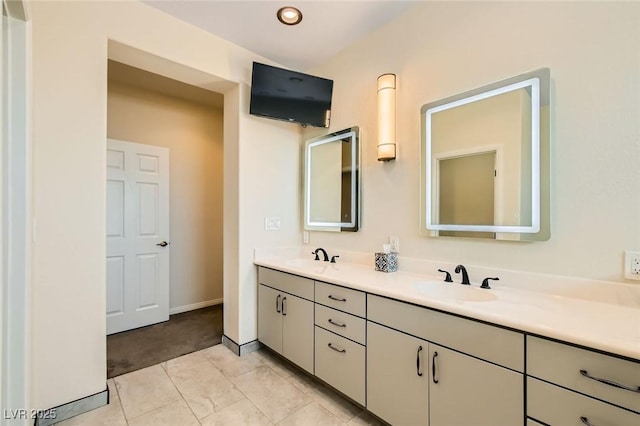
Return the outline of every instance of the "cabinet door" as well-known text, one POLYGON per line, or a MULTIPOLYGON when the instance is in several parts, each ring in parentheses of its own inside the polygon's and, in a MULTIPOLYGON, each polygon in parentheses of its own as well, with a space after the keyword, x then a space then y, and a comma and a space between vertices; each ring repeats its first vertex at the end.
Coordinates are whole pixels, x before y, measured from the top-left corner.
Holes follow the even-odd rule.
POLYGON ((468 425, 481 426, 512 426, 524 423, 524 379, 523 374, 447 349, 431 344, 430 349, 430 368, 435 372, 430 379, 429 391, 430 395, 430 426, 468 425))
POLYGON ((282 293, 263 285, 259 285, 258 304, 258 337, 259 341, 278 353, 282 353, 282 317, 281 313, 282 293))
POLYGON ((281 305, 282 315, 282 355, 294 363, 313 374, 314 358, 314 303, 289 294, 283 293, 281 305))
POLYGON ((367 326, 367 409, 391 424, 396 425, 420 425, 424 426, 428 424, 429 391, 428 350, 428 343, 422 340, 368 321, 367 326))

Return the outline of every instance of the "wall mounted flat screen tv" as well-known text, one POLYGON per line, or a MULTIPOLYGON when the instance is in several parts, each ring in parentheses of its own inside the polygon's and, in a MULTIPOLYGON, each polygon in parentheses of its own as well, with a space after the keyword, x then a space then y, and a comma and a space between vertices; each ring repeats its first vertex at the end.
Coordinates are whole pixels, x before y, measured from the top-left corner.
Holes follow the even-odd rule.
POLYGON ((318 77, 254 62, 253 64, 250 109, 250 114, 280 120, 288 121, 316 127, 328 127, 330 119, 333 81, 318 77))

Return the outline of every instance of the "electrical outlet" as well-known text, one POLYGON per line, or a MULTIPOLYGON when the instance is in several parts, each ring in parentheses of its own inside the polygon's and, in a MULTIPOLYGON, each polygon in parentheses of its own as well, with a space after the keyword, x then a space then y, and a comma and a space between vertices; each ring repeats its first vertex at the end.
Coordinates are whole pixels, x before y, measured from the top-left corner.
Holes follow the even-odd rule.
POLYGON ((280 218, 278 217, 265 217, 265 230, 279 230, 280 228, 280 218))
POLYGON ((625 251, 624 277, 628 279, 640 280, 640 252, 636 251, 625 251))
POLYGON ((395 253, 399 253, 399 237, 397 236, 390 236, 389 239, 390 248, 391 252, 395 253))

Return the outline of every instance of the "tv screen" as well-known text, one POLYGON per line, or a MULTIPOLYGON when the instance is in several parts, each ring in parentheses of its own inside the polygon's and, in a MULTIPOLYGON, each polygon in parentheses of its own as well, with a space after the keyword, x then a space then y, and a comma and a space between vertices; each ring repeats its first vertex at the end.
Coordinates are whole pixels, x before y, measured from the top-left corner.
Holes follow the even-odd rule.
POLYGON ((250 109, 250 114, 280 120, 299 123, 316 127, 328 127, 329 123, 331 106, 333 81, 322 78, 254 62, 253 64, 250 109))

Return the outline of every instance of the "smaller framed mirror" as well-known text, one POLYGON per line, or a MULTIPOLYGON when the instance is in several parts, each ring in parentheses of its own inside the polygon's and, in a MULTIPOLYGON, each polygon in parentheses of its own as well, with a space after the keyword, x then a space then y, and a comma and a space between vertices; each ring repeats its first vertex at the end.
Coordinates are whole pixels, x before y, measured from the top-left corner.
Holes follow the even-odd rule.
POLYGON ((337 232, 344 231, 356 232, 359 226, 360 199, 359 195, 360 185, 360 174, 359 170, 360 158, 359 127, 352 127, 347 129, 311 139, 305 142, 304 153, 304 228, 307 230, 337 232))

